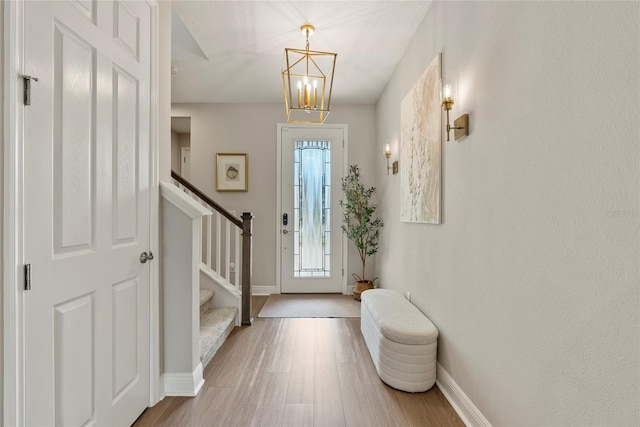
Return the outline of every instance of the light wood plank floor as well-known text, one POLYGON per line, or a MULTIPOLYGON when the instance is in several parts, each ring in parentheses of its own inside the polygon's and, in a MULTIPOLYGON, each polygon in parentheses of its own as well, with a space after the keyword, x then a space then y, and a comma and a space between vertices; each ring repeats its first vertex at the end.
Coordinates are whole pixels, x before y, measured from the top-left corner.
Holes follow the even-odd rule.
MULTIPOLYGON (((204 371, 205 385, 196 398, 168 397, 143 413, 133 426, 368 426, 465 426, 436 386, 424 393, 405 393, 386 386, 378 377, 360 332, 360 318, 314 319, 278 318, 260 318, 256 317, 253 326, 235 329, 204 371)), ((254 313, 258 313, 266 298, 256 298, 254 302, 254 313)))

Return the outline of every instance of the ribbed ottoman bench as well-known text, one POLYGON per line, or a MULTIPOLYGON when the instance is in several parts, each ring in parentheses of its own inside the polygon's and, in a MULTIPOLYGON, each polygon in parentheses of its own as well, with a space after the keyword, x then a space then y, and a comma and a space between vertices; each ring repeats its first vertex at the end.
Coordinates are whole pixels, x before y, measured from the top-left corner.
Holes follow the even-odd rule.
POLYGON ((436 363, 438 330, 424 314, 397 292, 385 289, 372 289, 361 293, 361 330, 376 369, 382 381, 394 388, 409 392, 422 392, 431 388, 436 380, 436 363))

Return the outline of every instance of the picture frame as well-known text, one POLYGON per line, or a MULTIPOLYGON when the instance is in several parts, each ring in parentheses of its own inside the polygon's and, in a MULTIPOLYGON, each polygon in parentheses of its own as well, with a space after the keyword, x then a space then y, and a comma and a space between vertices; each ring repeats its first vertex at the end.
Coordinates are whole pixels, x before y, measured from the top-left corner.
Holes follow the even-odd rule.
POLYGON ((220 192, 248 192, 248 153, 217 153, 216 158, 216 190, 220 192))

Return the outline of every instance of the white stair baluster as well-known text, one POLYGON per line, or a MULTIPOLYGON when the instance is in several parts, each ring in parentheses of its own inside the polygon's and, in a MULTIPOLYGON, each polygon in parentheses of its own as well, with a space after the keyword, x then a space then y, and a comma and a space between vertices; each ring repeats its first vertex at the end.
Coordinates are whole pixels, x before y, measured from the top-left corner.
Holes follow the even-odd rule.
POLYGON ((219 276, 221 272, 221 214, 217 212, 216 219, 216 266, 215 271, 219 276))
POLYGON ((236 226, 234 235, 235 235, 234 241, 235 247, 234 263, 235 265, 234 284, 237 290, 240 288, 240 275, 242 267, 241 263, 240 254, 241 241, 240 238, 240 229, 236 226))

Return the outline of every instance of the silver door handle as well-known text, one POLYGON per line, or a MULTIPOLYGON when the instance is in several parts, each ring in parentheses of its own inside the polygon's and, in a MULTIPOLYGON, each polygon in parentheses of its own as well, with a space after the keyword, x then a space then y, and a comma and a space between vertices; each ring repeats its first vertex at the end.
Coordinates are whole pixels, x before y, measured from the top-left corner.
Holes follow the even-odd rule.
POLYGON ((148 255, 146 251, 141 253, 140 258, 139 258, 141 263, 146 263, 146 262, 154 259, 153 253, 150 251, 149 251, 148 255))
POLYGON ((282 231, 283 234, 287 234, 290 232, 286 229, 285 229, 283 230, 282 231))

